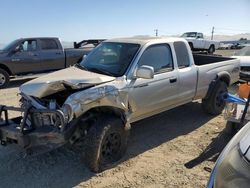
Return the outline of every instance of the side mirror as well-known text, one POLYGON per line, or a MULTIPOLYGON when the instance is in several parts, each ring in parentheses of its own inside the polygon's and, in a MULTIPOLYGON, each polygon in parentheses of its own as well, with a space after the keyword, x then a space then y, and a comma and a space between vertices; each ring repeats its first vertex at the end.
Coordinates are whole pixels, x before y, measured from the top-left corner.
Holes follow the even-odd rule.
POLYGON ((87 57, 87 54, 83 55, 82 61, 83 60, 87 57))
POLYGON ((21 52, 22 51, 20 47, 21 46, 17 46, 16 48, 12 50, 13 55, 14 54, 18 52, 21 52))
POLYGON ((198 36, 196 38, 198 39, 202 37, 198 36))
POLYGON ((137 78, 150 79, 154 78, 154 68, 150 66, 142 65, 144 66, 139 67, 136 72, 136 76, 137 78))

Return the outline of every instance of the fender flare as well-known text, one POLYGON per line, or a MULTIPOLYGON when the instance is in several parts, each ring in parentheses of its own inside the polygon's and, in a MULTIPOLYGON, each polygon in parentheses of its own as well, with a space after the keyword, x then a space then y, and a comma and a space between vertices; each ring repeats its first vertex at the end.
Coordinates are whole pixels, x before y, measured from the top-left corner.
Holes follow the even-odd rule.
POLYGON ((230 84, 230 76, 228 72, 225 71, 221 71, 223 72, 218 73, 215 79, 213 80, 212 81, 209 86, 208 91, 204 99, 206 99, 210 97, 212 93, 217 82, 220 81, 225 82, 227 85, 228 87, 230 84))

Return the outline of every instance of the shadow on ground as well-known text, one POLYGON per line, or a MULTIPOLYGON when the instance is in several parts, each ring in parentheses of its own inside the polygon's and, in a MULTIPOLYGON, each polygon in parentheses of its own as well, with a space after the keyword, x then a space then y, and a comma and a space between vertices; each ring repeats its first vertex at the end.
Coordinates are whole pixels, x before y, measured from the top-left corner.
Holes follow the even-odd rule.
POLYGON ((26 82, 30 81, 31 80, 35 78, 24 78, 22 79, 16 79, 10 80, 10 82, 6 89, 8 89, 18 87, 26 82))
POLYGON ((202 153, 194 159, 190 161, 185 164, 185 167, 190 169, 200 164, 204 161, 211 161, 216 162, 216 161, 219 156, 221 152, 230 140, 233 137, 225 131, 222 131, 217 137, 212 139, 212 141, 202 153))
MULTIPOLYGON (((94 174, 89 171, 86 167, 84 167, 81 161, 81 152, 75 152, 65 147, 46 154, 34 157, 20 158, 16 151, 8 148, 10 147, 0 148, 0 172, 1 186, 6 187, 72 187, 91 178, 94 174)), ((143 120, 132 125, 131 134, 127 153, 122 161, 124 161, 134 157, 146 151, 156 147, 181 135, 185 135, 202 126, 213 117, 209 116, 202 112, 200 104, 196 103, 191 103, 181 107, 165 112, 153 117, 143 120)))

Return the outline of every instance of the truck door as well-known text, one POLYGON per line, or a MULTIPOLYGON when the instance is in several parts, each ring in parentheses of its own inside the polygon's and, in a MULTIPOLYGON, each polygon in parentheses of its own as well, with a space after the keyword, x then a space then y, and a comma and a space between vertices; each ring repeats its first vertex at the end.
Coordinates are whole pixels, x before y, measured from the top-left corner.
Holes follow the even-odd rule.
POLYGON ((135 102, 136 110, 133 115, 135 117, 140 117, 144 116, 153 112, 161 111, 168 106, 170 106, 175 103, 175 99, 177 95, 178 85, 179 81, 177 78, 177 71, 174 70, 173 60, 171 50, 169 44, 159 44, 153 45, 148 47, 143 53, 137 64, 137 67, 144 65, 150 66, 154 68, 154 79, 145 79, 139 78, 131 81, 131 87, 130 96, 132 101, 135 102))
POLYGON ((37 48, 37 40, 32 39, 30 40, 25 40, 16 46, 15 51, 11 56, 10 63, 10 67, 12 67, 14 73, 17 74, 32 73, 39 72, 40 68, 40 54, 37 48))
POLYGON ((180 103, 187 102, 191 102, 195 95, 196 88, 197 82, 197 67, 190 62, 192 62, 192 58, 190 57, 191 51, 189 54, 187 47, 185 43, 181 41, 177 41, 179 42, 174 42, 174 45, 177 63, 178 66, 179 82, 178 92, 179 96, 178 100, 180 103))
POLYGON ((197 33, 197 44, 199 49, 204 49, 205 47, 205 41, 202 33, 197 33))
POLYGON ((40 52, 41 56, 41 60, 42 62, 41 67, 42 71, 49 71, 61 69, 65 68, 65 57, 64 52, 61 47, 61 45, 59 45, 55 39, 39 39, 40 52))

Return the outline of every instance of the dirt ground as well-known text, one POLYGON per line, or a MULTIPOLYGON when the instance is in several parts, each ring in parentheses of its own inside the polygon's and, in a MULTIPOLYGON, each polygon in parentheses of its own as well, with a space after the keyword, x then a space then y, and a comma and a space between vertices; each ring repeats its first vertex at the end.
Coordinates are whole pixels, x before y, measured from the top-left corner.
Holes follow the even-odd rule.
MULTIPOLYGON (((191 103, 136 123, 132 125, 131 134, 127 153, 122 160, 117 163, 114 167, 99 174, 91 173, 83 164, 81 160, 81 153, 80 149, 76 149, 64 147, 46 154, 33 157, 31 156, 24 157, 21 150, 13 145, 8 147, 0 146, 0 187, 58 187, 62 188, 67 187, 115 187, 113 188, 125 187, 205 187, 206 184, 217 157, 230 138, 223 130, 225 126, 225 121, 222 115, 215 117, 205 114, 201 109, 199 101, 191 103)), ((16 80, 11 82, 10 88, 0 90, 0 104, 13 105, 18 105, 18 86, 28 80, 16 80)), ((17 114, 11 114, 12 117, 17 114)))

